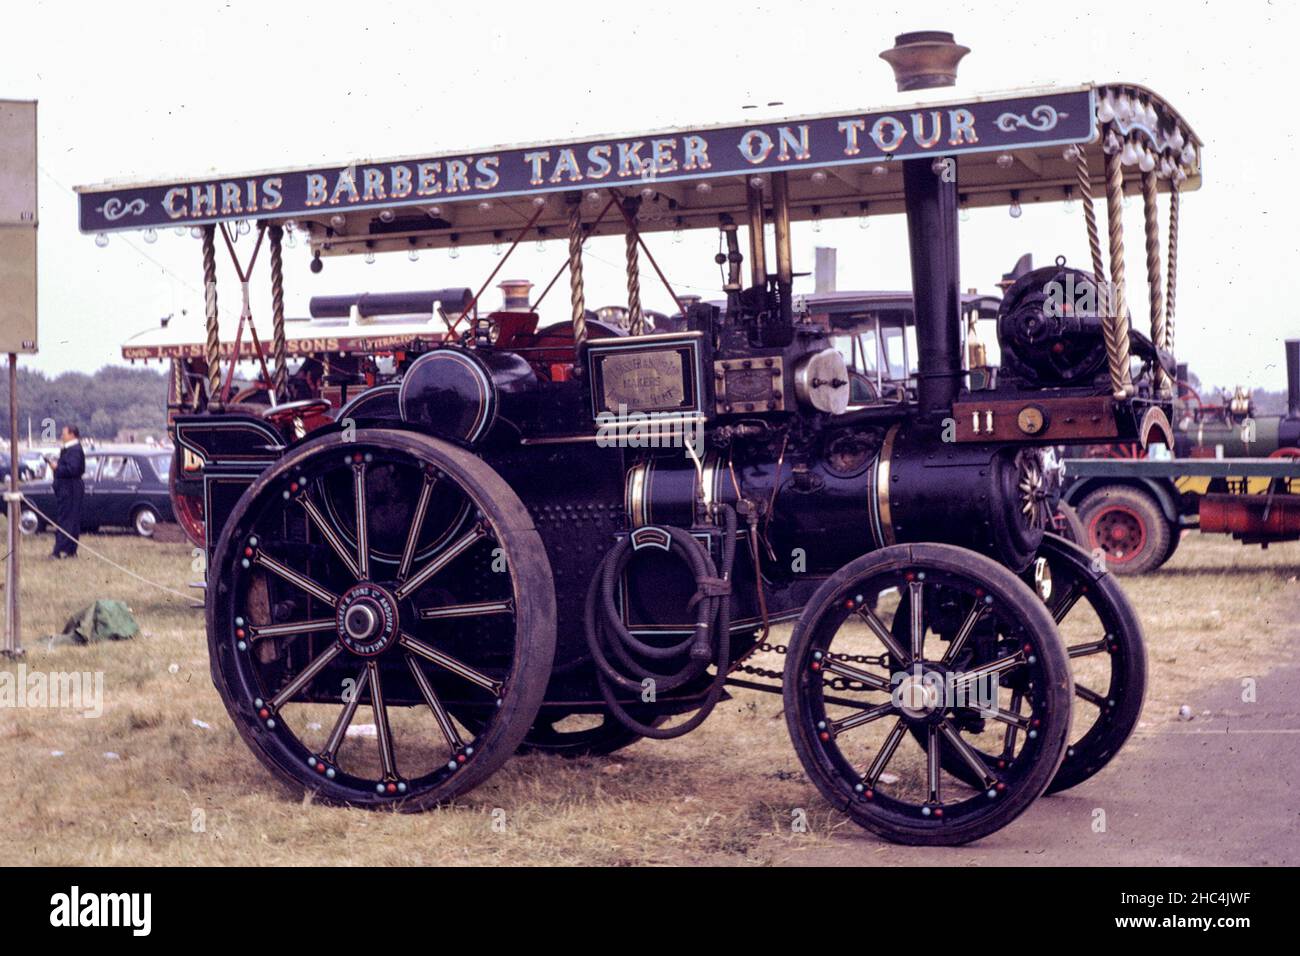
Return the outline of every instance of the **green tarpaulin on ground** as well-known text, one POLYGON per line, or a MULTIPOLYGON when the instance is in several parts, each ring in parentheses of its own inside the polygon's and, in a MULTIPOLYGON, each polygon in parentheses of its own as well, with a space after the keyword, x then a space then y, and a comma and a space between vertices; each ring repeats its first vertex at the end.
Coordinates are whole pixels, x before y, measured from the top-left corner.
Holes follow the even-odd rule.
POLYGON ((129 608, 124 602, 113 600, 97 600, 68 619, 61 634, 52 639, 51 644, 83 644, 108 640, 127 640, 136 636, 140 629, 129 608))

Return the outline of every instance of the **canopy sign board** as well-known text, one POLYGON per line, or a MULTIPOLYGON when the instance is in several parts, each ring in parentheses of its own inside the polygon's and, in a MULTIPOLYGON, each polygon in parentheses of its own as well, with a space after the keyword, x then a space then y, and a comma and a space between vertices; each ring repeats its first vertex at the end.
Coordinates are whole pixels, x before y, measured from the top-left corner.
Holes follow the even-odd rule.
POLYGON ((923 105, 894 110, 813 116, 752 125, 670 130, 576 142, 563 142, 462 153, 149 184, 81 187, 79 226, 84 233, 264 218, 280 220, 355 210, 460 202, 596 188, 646 180, 662 183, 765 172, 855 165, 932 155, 943 156, 1091 141, 1096 134, 1094 90, 1083 89, 923 105))
POLYGON ((37 351, 36 295, 37 177, 36 144, 36 102, 0 101, 0 353, 28 353, 37 351))

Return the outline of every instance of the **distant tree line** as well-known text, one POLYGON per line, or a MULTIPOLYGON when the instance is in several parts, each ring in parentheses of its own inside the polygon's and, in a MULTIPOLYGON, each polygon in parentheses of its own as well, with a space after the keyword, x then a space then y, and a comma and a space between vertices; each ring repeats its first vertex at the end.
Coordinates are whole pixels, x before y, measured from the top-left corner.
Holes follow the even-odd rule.
MULTIPOLYGON (((107 441, 133 436, 142 441, 147 435, 162 438, 166 427, 167 373, 157 369, 108 365, 91 374, 69 371, 51 378, 39 371, 23 368, 20 363, 17 378, 20 440, 27 440, 29 431, 36 442, 51 442, 64 424, 76 424, 84 437, 107 441)), ((0 434, 9 439, 9 385, 7 368, 0 368, 0 434)))

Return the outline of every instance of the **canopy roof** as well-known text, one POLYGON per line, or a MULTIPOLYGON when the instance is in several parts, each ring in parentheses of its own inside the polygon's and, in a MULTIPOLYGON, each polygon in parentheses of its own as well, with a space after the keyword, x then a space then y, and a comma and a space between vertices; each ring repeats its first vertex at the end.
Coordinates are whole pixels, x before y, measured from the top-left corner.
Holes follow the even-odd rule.
MULTIPOLYGON (((1175 181, 1183 191, 1199 187, 1202 143, 1176 110, 1147 88, 1128 84, 1085 84, 959 98, 952 88, 926 91, 924 98, 900 106, 732 125, 674 129, 590 139, 204 178, 80 187, 80 229, 92 233, 255 219, 305 228, 315 251, 325 255, 511 241, 530 220, 544 237, 566 235, 571 194, 584 196, 583 222, 593 223, 613 195, 642 198, 637 227, 643 232, 717 226, 723 214, 743 222, 747 181, 787 172, 793 220, 846 217, 903 211, 903 186, 898 161, 921 157, 959 157, 959 202, 970 207, 1067 200, 1077 191, 1078 173, 1068 147, 1083 147, 1098 196, 1103 173, 1102 150, 1123 151, 1127 191, 1139 190, 1140 166, 1154 167, 1163 190, 1175 181)), ((623 232, 626 224, 614 209, 593 230, 595 234, 623 232)))

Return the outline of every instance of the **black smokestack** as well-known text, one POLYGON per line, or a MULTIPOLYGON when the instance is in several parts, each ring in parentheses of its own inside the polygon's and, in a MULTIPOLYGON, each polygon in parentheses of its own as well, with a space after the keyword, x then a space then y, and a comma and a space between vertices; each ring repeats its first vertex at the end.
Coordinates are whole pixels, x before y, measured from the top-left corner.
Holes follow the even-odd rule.
POLYGON ((1287 372, 1288 406, 1288 418, 1295 419, 1300 419, 1300 339, 1290 339, 1285 341, 1287 372))

